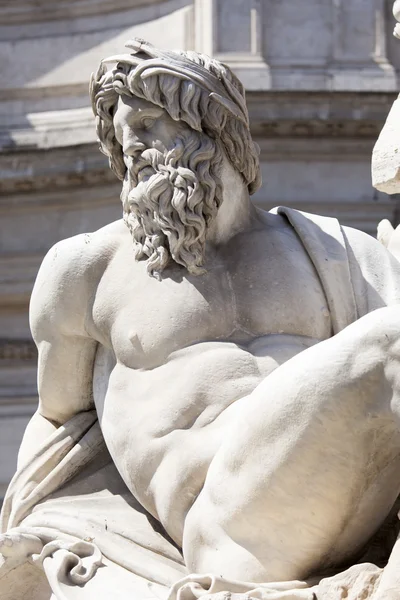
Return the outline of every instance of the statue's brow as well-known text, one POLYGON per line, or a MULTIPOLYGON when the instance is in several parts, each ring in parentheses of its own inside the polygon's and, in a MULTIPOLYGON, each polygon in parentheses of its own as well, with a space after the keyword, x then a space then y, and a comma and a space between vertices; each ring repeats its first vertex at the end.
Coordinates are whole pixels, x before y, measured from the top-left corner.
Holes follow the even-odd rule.
POLYGON ((155 116, 159 116, 164 112, 166 112, 160 107, 145 107, 143 108, 139 108, 136 113, 138 116, 142 116, 143 114, 155 116))

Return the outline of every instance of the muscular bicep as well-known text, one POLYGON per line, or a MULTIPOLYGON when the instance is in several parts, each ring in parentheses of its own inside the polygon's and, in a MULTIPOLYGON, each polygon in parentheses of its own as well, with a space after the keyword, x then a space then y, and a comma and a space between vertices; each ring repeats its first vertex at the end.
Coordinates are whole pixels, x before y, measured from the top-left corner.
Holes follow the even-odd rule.
POLYGON ((58 424, 62 424, 79 412, 87 410, 93 407, 92 381, 93 364, 97 345, 93 340, 62 336, 59 340, 43 341, 38 344, 39 355, 38 370, 39 412, 48 419, 58 424))
POLYGON ((81 240, 77 238, 55 245, 44 259, 35 284, 31 299, 30 313, 31 331, 39 351, 38 369, 39 412, 46 418, 58 424, 64 423, 75 414, 92 408, 92 374, 97 342, 88 335, 85 325, 89 299, 93 280, 88 275, 88 266, 81 240))

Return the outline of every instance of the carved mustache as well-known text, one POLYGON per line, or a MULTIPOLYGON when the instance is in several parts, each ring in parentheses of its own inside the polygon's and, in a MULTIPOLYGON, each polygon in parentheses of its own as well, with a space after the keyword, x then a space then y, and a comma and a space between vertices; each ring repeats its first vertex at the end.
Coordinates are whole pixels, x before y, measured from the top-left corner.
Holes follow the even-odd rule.
POLYGON ((166 156, 158 150, 153 148, 149 148, 135 156, 129 156, 125 157, 125 162, 128 172, 131 186, 136 187, 139 182, 149 177, 165 165, 165 160, 166 156))

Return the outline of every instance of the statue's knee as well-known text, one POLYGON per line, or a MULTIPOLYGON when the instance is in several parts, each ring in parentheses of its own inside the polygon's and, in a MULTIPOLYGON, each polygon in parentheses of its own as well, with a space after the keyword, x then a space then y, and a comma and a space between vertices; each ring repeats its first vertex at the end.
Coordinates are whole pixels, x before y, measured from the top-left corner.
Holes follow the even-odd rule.
POLYGON ((350 362, 361 367, 363 371, 376 368, 375 366, 386 364, 388 359, 400 360, 400 304, 399 306, 385 307, 374 311, 362 317, 357 321, 349 326, 340 333, 337 338, 341 345, 344 343, 348 349, 350 362))
POLYGON ((387 349, 398 343, 400 336, 400 305, 392 305, 394 306, 380 308, 370 313, 358 321, 364 331, 365 340, 371 344, 378 344, 387 349))

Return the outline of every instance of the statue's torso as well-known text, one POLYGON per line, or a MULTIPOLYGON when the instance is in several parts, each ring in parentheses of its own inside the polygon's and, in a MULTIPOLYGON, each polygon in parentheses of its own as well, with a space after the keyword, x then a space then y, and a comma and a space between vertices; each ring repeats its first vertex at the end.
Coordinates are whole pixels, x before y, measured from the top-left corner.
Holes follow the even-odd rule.
POLYGON ((186 276, 181 270, 161 281, 148 277, 144 263, 134 262, 131 240, 123 236, 120 246, 99 284, 93 306, 93 324, 102 343, 98 351, 94 374, 94 396, 107 445, 127 485, 149 511, 161 520, 169 533, 179 542, 182 534, 184 516, 202 487, 209 464, 224 436, 229 435, 229 422, 234 418, 238 400, 243 399, 276 367, 310 345, 331 335, 330 319, 325 297, 316 272, 295 233, 288 226, 280 231, 260 230, 239 236, 209 260, 207 274, 199 277, 186 276))

